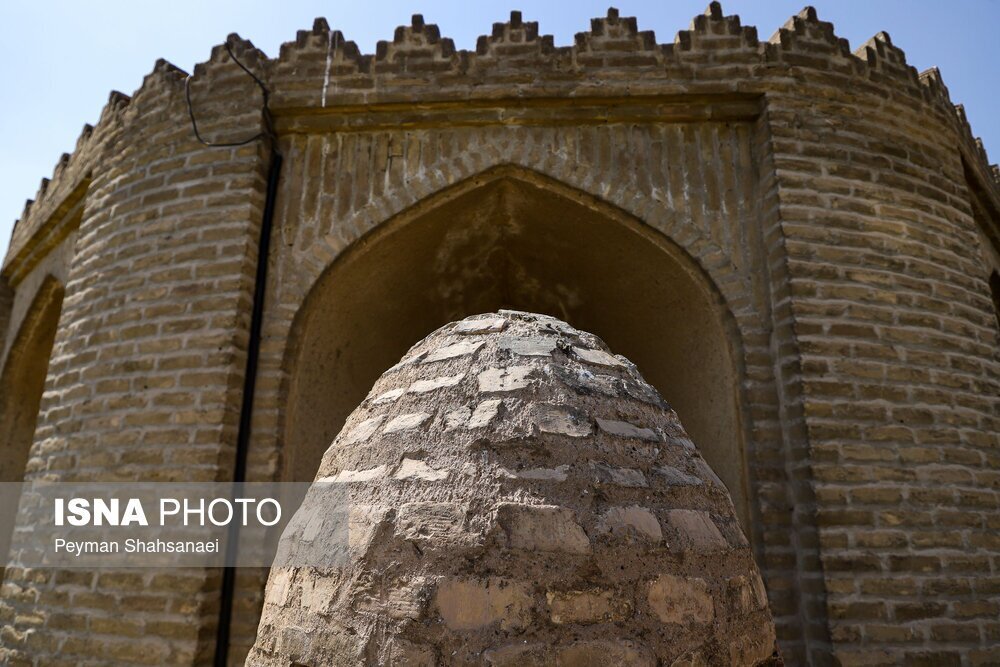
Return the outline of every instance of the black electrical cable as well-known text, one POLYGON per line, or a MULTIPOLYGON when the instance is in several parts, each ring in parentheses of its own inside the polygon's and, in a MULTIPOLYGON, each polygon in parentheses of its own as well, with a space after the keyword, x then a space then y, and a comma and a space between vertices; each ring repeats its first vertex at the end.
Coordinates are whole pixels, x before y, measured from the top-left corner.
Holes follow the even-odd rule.
MULTIPOLYGON (((277 139, 269 106, 269 92, 265 84, 236 57, 227 38, 225 47, 230 57, 261 88, 264 131, 244 141, 219 143, 207 142, 199 133, 191 99, 191 76, 187 78, 185 88, 188 110, 194 133, 199 142, 209 147, 233 147, 245 145, 261 139, 267 139, 270 153, 265 200, 258 244, 258 252, 248 346, 233 476, 233 497, 239 497, 245 482, 251 427, 251 423, 261 339, 269 253, 277 189, 283 157, 277 146, 277 139)), ((220 593, 221 597, 213 664, 217 667, 227 667, 236 577, 235 563, 239 540, 239 523, 230 522, 227 535, 225 563, 220 593)))
POLYGON ((185 96, 189 115, 194 133, 199 142, 210 147, 235 147, 247 145, 263 138, 268 138, 271 143, 272 150, 276 150, 275 144, 276 136, 273 127, 273 120, 269 107, 269 91, 261 79, 250 70, 235 56, 228 38, 225 47, 229 56, 244 72, 248 74, 261 90, 262 94, 262 113, 264 121, 265 130, 243 141, 231 142, 211 142, 203 138, 198 128, 191 97, 191 82, 194 76, 188 75, 185 80, 185 96))

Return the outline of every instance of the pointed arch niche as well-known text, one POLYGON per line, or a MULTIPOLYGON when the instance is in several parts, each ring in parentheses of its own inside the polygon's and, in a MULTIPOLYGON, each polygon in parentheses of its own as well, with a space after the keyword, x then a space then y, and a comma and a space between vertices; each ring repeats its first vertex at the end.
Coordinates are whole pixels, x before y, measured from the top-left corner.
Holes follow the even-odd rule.
POLYGON ((22 482, 34 433, 46 377, 62 305, 64 290, 59 281, 49 275, 39 288, 12 343, 0 377, 0 482, 22 482))
MULTIPOLYGON (((23 481, 35 430, 50 359, 62 306, 64 291, 62 284, 55 277, 47 276, 42 282, 11 344, 0 375, 0 482, 19 483, 23 481)), ((0 510, 0 526, 12 526, 17 507, 16 503, 4 503, 0 510)), ((0 537, 0 579, 5 565, 11 536, 6 530, 0 537)))
POLYGON ((349 414, 365 396, 374 381, 410 347, 440 325, 469 315, 504 308, 547 313, 603 338, 613 350, 628 357, 675 408, 701 452, 730 489, 742 520, 748 521, 745 439, 740 410, 741 369, 738 331, 718 291, 693 259, 666 237, 631 216, 587 194, 530 171, 505 167, 470 179, 426 199, 372 231, 341 254, 314 285, 294 320, 285 362, 287 399, 283 430, 283 475, 286 480, 311 481, 323 454, 349 414))

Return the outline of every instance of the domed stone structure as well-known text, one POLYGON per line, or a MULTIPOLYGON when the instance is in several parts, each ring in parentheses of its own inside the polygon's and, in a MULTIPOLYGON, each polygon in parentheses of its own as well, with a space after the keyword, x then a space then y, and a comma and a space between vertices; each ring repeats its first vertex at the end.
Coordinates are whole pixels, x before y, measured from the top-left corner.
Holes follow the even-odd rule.
MULTIPOLYGON (((774 630, 763 584, 727 490, 690 441, 674 412, 626 358, 612 354, 601 340, 548 316, 504 310, 448 324, 426 338, 380 378, 323 457, 316 483, 335 483, 350 494, 350 554, 345 568, 273 567, 250 665, 445 664, 532 665, 760 665, 773 661, 774 630)), ((304 534, 318 510, 307 501, 283 538, 283 549, 293 551, 314 538, 304 534)))

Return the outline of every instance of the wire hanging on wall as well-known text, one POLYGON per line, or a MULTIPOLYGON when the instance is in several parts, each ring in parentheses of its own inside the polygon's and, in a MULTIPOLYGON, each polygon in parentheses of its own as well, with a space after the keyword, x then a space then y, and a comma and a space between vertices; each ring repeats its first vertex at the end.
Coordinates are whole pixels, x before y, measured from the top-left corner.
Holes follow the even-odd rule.
POLYGON ((205 139, 201 134, 198 127, 191 96, 191 83, 193 75, 187 76, 185 80, 185 95, 188 113, 194 133, 199 142, 210 147, 236 147, 249 144, 260 139, 266 138, 270 140, 273 148, 276 144, 276 136, 273 126, 273 119, 269 107, 269 91, 263 81, 240 61, 234 53, 231 44, 231 38, 227 38, 224 45, 229 56, 245 73, 249 75, 261 90, 262 94, 262 113, 264 124, 264 130, 245 140, 233 142, 212 142, 205 139))

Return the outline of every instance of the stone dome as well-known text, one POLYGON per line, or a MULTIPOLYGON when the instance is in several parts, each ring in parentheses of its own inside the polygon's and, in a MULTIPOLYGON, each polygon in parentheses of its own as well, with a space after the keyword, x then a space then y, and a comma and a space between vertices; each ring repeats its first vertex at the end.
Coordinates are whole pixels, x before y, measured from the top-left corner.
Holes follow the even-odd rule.
MULTIPOLYGON (((380 378, 325 454, 316 482, 333 482, 350 494, 350 550, 344 567, 272 567, 258 638, 247 663, 251 665, 427 665, 450 664, 525 665, 770 665, 776 639, 764 587, 727 491, 688 438, 675 413, 626 358, 612 354, 601 340, 549 316, 503 310, 448 324, 422 340, 380 378)), ((282 540, 284 549, 302 543, 304 523, 297 514, 282 540)))

